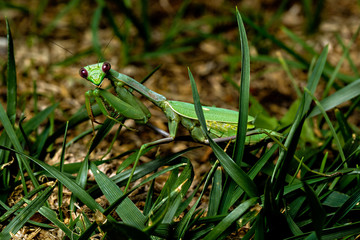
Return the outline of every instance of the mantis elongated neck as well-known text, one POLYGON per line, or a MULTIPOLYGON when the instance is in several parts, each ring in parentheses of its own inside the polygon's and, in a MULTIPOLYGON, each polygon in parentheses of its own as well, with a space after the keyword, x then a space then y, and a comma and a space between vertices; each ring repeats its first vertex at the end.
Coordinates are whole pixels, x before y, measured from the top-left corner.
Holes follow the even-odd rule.
POLYGON ((159 107, 166 99, 163 95, 157 93, 151 90, 132 78, 123 74, 119 73, 114 70, 110 70, 109 74, 107 76, 111 81, 118 82, 118 81, 122 82, 126 85, 143 95, 156 105, 159 107))

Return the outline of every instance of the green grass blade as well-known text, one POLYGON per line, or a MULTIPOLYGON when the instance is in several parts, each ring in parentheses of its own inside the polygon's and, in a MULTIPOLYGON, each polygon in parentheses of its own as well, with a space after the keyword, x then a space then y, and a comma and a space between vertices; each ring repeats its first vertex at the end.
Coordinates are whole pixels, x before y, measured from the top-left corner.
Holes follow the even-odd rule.
MULTIPOLYGON (((342 88, 326 98, 321 101, 320 102, 323 107, 326 111, 331 109, 335 107, 340 104, 352 99, 353 98, 359 96, 360 92, 359 90, 360 88, 360 79, 357 79, 357 80, 353 82, 342 88)), ((309 117, 313 117, 316 116, 322 112, 320 111, 319 107, 315 107, 309 115, 309 117)))
POLYGON ((184 0, 186 1, 182 1, 181 6, 177 12, 173 19, 172 25, 170 26, 169 30, 164 38, 164 43, 163 41, 162 47, 167 48, 169 48, 175 37, 177 36, 181 29, 181 21, 180 21, 183 17, 185 13, 187 8, 189 5, 191 1, 189 0, 184 0))
POLYGON ((221 167, 218 167, 215 172, 214 175, 212 182, 212 186, 210 194, 209 201, 207 216, 216 216, 219 208, 222 192, 222 171, 221 167))
MULTIPOLYGON (((15 122, 16 116, 17 90, 16 72, 14 56, 14 50, 12 36, 10 26, 7 18, 5 18, 6 22, 7 36, 8 53, 7 72, 7 116, 3 116, 9 118, 10 124, 13 127, 15 122)), ((2 177, 4 181, 2 187, 5 189, 10 189, 10 171, 6 168, 4 168, 1 173, 2 177)), ((0 164, 8 163, 11 159, 8 152, 0 150, 0 164)), ((6 133, 2 132, 0 140, 0 144, 5 145, 3 146, 11 147, 11 142, 6 133)), ((22 169, 20 169, 20 173, 22 176, 22 180, 25 192, 26 192, 25 183, 22 169)))
POLYGON ((314 1, 308 0, 304 0, 303 3, 303 9, 305 14, 306 24, 306 32, 309 34, 315 33, 318 29, 320 24, 321 24, 321 16, 320 18, 321 13, 324 8, 325 1, 324 0, 314 1))
POLYGON ((28 135, 33 131, 38 128, 43 121, 56 109, 59 104, 60 103, 57 103, 53 105, 48 107, 37 114, 23 125, 24 131, 25 134, 28 135))
POLYGON ((326 224, 326 226, 332 226, 336 223, 340 221, 347 213, 357 205, 360 200, 360 188, 358 188, 351 196, 335 213, 329 220, 326 224))
POLYGON ((239 100, 239 116, 237 132, 237 136, 233 156, 235 160, 236 164, 240 165, 243 157, 245 146, 245 141, 247 129, 248 117, 249 100, 250 78, 250 57, 248 44, 245 29, 239 12, 236 7, 236 16, 237 20, 240 39, 242 64, 241 69, 240 99, 239 100))
POLYGON ((149 187, 149 189, 147 193, 147 196, 145 201, 145 205, 143 210, 143 214, 146 215, 148 215, 150 212, 152 205, 154 205, 155 199, 155 181, 156 180, 152 181, 149 187))
POLYGON ((106 220, 103 224, 99 224, 100 227, 106 234, 107 239, 139 239, 150 240, 151 238, 144 232, 140 230, 133 226, 122 223, 120 223, 110 219, 106 219, 104 216, 104 220, 106 220))
MULTIPOLYGON (((85 105, 83 105, 80 110, 76 113, 68 120, 69 122, 68 128, 69 130, 77 126, 81 123, 89 120, 89 117, 86 110, 85 109, 85 105)), ((46 150, 50 145, 56 141, 56 139, 64 133, 66 124, 62 124, 58 129, 56 129, 54 133, 47 138, 43 148, 39 155, 39 159, 43 159, 47 153, 46 150)), ((94 117, 100 115, 101 113, 100 108, 96 105, 92 107, 94 117)))
MULTIPOLYGON (((116 211, 121 219, 125 222, 124 223, 135 227, 142 230, 145 226, 144 224, 146 219, 145 217, 136 206, 128 197, 117 207, 116 211)), ((124 194, 117 185, 106 176, 106 175, 99 171, 95 164, 90 163, 90 168, 94 175, 95 180, 104 194, 106 198, 111 204, 121 196, 124 194)))
MULTIPOLYGON (((109 118, 105 118, 107 119, 102 123, 100 128, 97 132, 94 138, 88 151, 88 154, 90 154, 101 142, 108 134, 112 128, 116 123, 117 122, 109 118)), ((122 118, 118 120, 121 122, 123 122, 124 118, 122 117, 122 118)))
MULTIPOLYGON (((89 167, 89 157, 91 153, 95 148, 107 135, 116 122, 114 120, 107 118, 98 131, 94 139, 92 140, 91 145, 85 158, 82 162, 78 173, 76 179, 76 183, 80 186, 85 189, 87 182, 87 178, 89 167)), ((76 197, 73 195, 71 199, 71 205, 73 208, 75 200, 76 202, 76 197)))
MULTIPOLYGON (((293 122, 294 122, 286 139, 284 145, 287 151, 282 151, 279 156, 279 159, 276 164, 271 180, 273 182, 277 182, 275 189, 283 185, 283 182, 285 179, 286 174, 288 170, 287 168, 289 163, 291 160, 294 153, 297 145, 304 120, 304 116, 309 110, 312 99, 307 93, 304 93, 297 113, 293 122), (280 177, 276 177, 277 175, 282 176, 280 177), (288 162, 285 161, 286 158, 288 162)), ((314 70, 310 76, 307 87, 313 94, 319 81, 326 62, 326 58, 328 50, 328 47, 325 47, 318 59, 316 64, 314 70)))
MULTIPOLYGON (((258 202, 258 198, 255 197, 248 200, 242 203, 238 206, 230 213, 218 224, 207 235, 203 238, 204 240, 217 239, 224 231, 238 220, 245 212, 249 210, 249 208, 258 202)), ((242 222, 242 224, 246 224, 244 223, 242 222)))
MULTIPOLYGON (((342 64, 346 57, 347 57, 348 60, 350 64, 351 67, 353 63, 349 55, 349 50, 354 42, 358 34, 359 34, 360 26, 359 26, 355 35, 351 40, 347 47, 343 46, 343 54, 337 64, 329 80, 326 85, 325 89, 322 96, 323 96, 323 98, 328 95, 329 92, 331 87, 333 84, 342 64)), ((341 40, 337 34, 337 38, 341 46, 342 41, 341 40)), ((359 75, 357 74, 356 76, 358 77, 359 75)), ((357 71, 354 72, 357 73, 357 71)))
MULTIPOLYGON (((157 177, 167 172, 167 171, 171 171, 175 169, 180 167, 184 167, 185 166, 184 162, 179 164, 175 165, 168 168, 160 171, 146 179, 125 194, 115 200, 108 208, 103 211, 103 214, 106 215, 110 214, 113 210, 117 208, 119 204, 123 202, 126 197, 138 188, 150 181, 152 181, 157 177)), ((96 222, 93 222, 80 237, 79 240, 82 240, 89 239, 89 238, 94 230, 95 231, 97 224, 96 222)))
POLYGON ((351 128, 346 120, 344 114, 338 109, 336 109, 334 110, 336 118, 338 122, 338 126, 342 136, 344 140, 345 141, 352 138, 352 132, 351 128))
POLYGON ((116 2, 123 11, 122 11, 125 15, 127 19, 127 21, 130 21, 137 29, 139 34, 142 38, 144 40, 145 44, 148 44, 151 38, 151 37, 146 26, 147 23, 144 22, 144 23, 139 20, 130 7, 126 5, 127 3, 127 1, 118 1, 116 2))
POLYGON ((16 117, 17 94, 17 88, 16 69, 14 55, 14 49, 12 36, 10 27, 7 17, 6 20, 7 37, 8 49, 8 53, 7 74, 7 114, 12 125, 14 124, 16 117))
POLYGON ((287 73, 288 77, 289 78, 294 90, 295 90, 296 93, 299 99, 300 97, 301 99, 302 93, 297 84, 295 79, 292 74, 287 63, 280 52, 279 51, 278 58, 280 63, 286 73, 287 73))
MULTIPOLYGON (((17 137, 12 125, 2 105, 0 103, 0 122, 2 123, 5 130, 13 146, 14 146, 18 153, 22 153, 23 151, 22 147, 18 138, 17 137)), ((20 167, 23 165, 35 187, 39 187, 39 184, 30 166, 28 161, 20 155, 20 157, 17 153, 18 160, 19 158, 19 163, 20 167)), ((23 185, 26 186, 26 185, 27 184, 23 185)))
POLYGON ((214 153, 218 159, 225 170, 238 185, 251 197, 255 197, 258 195, 258 191, 256 185, 242 169, 225 153, 221 147, 214 142, 208 134, 205 120, 202 108, 200 103, 200 99, 197 90, 196 84, 192 74, 188 68, 189 76, 192 88, 195 110, 203 131, 205 132, 208 137, 209 142, 212 149, 213 149, 214 153))
POLYGON ((321 239, 321 237, 323 226, 325 222, 326 213, 321 204, 319 199, 313 189, 305 182, 303 182, 303 184, 307 198, 308 202, 310 206, 312 221, 312 223, 315 229, 316 235, 318 239, 321 239))
MULTIPOLYGON (((250 170, 248 173, 249 177, 252 179, 254 179, 261 171, 265 165, 267 163, 270 161, 275 152, 279 147, 278 145, 273 145, 255 164, 250 170)), ((230 203, 229 202, 228 206, 231 206, 236 203, 243 193, 243 189, 239 188, 236 188, 233 192, 232 191, 230 203)), ((220 212, 225 212, 225 209, 224 209, 220 212)))
POLYGON ((330 128, 331 131, 336 144, 341 158, 343 163, 345 163, 346 159, 341 145, 340 141, 334 128, 328 116, 325 111, 325 110, 321 104, 313 94, 307 88, 303 89, 310 95, 315 102, 318 108, 319 108, 323 115, 330 128))
POLYGON ((98 4, 94 12, 91 22, 92 42, 92 43, 94 50, 97 54, 100 60, 100 62, 104 60, 104 58, 103 54, 101 50, 101 45, 99 39, 99 26, 102 15, 103 10, 105 6, 105 2, 102 0, 96 0, 97 4, 98 4))
MULTIPOLYGON (((180 162, 180 163, 187 162, 180 156, 196 148, 189 148, 184 150, 163 158, 160 158, 147 163, 141 165, 136 168, 133 178, 133 180, 135 180, 145 176, 150 173, 157 170, 158 169, 163 166, 172 165, 176 164, 180 162)), ((131 169, 126 171, 125 171, 116 175, 111 178, 112 181, 118 185, 122 186, 125 185, 130 175, 131 169)), ((99 186, 95 186, 87 190, 88 193, 92 195, 97 194, 98 194, 99 186)))
POLYGON ((188 231, 191 228, 190 221, 195 215, 196 211, 195 211, 197 207, 200 202, 202 197, 208 186, 213 176, 213 175, 217 168, 218 164, 214 164, 206 176, 204 184, 200 183, 197 188, 195 192, 197 192, 200 188, 200 186, 203 186, 203 188, 200 194, 200 195, 195 203, 191 208, 189 211, 179 223, 178 227, 176 230, 177 233, 179 238, 184 238, 184 236, 188 231))
POLYGON ((80 0, 72 0, 66 4, 65 7, 61 8, 61 10, 53 19, 42 32, 41 35, 45 35, 46 36, 50 34, 55 28, 58 22, 67 14, 73 9, 77 7, 77 6, 80 2, 80 0))
POLYGON ((3 150, 11 151, 17 154, 29 159, 42 168, 48 173, 58 180, 65 186, 77 197, 93 211, 98 210, 103 211, 103 210, 99 204, 83 189, 77 184, 63 173, 54 167, 47 164, 42 161, 39 160, 25 154, 21 152, 2 146, 0 146, 0 149, 5 149, 3 150))
POLYGON ((58 219, 55 211, 47 207, 43 206, 39 209, 39 213, 49 220, 55 225, 62 230, 69 239, 78 239, 79 237, 77 234, 70 230, 68 226, 63 222, 58 219))
POLYGON ((46 201, 50 196, 55 185, 54 185, 50 187, 49 187, 36 198, 28 203, 28 204, 16 217, 12 219, 10 223, 1 231, 0 235, 0 239, 6 240, 10 240, 12 238, 11 237, 10 233, 15 234, 19 231, 22 226, 37 212, 39 208, 43 206, 46 201))
POLYGON ((0 218, 0 223, 4 221, 17 211, 18 209, 22 207, 22 206, 25 202, 25 199, 29 199, 39 192, 40 191, 41 191, 47 187, 46 185, 41 185, 37 188, 36 188, 30 192, 21 199, 10 208, 5 205, 1 205, 7 210, 0 218))
MULTIPOLYGON (((356 223, 347 224, 331 228, 323 229, 322 234, 322 239, 330 240, 337 239, 343 239, 345 238, 349 239, 349 237, 353 236, 357 236, 360 231, 360 222, 354 222, 356 223)), ((294 240, 298 239, 300 240, 304 239, 314 233, 315 232, 308 232, 303 234, 288 238, 286 239, 290 240, 294 240)), ((318 239, 313 235, 311 239, 318 239)))
POLYGON ((290 47, 285 44, 285 43, 281 41, 273 35, 272 35, 265 29, 258 26, 252 21, 248 18, 244 17, 244 21, 247 25, 251 27, 257 32, 265 38, 270 40, 271 41, 276 45, 283 49, 291 55, 302 64, 306 66, 308 66, 309 65, 308 61, 301 56, 290 47))
MULTIPOLYGON (((66 126, 64 134, 61 156, 59 166, 59 170, 60 172, 64 172, 64 163, 65 159, 66 143, 68 126, 68 122, 66 122, 66 126)), ((63 199, 63 186, 61 182, 59 182, 58 185, 58 198, 59 214, 62 221, 63 219, 62 205, 63 199)))
POLYGON ((336 34, 336 37, 344 52, 349 63, 350 67, 354 73, 356 77, 360 77, 360 74, 355 64, 351 58, 349 54, 349 50, 351 45, 354 43, 358 36, 360 32, 360 24, 347 47, 345 45, 340 37, 340 35, 338 34, 336 34))
POLYGON ((314 56, 318 55, 317 54, 316 50, 305 41, 298 36, 289 29, 283 26, 281 29, 292 41, 298 44, 305 50, 309 53, 314 56))
MULTIPOLYGON (((326 60, 328 52, 328 46, 326 46, 323 50, 318 59, 315 65, 314 69, 311 73, 307 87, 311 93, 314 93, 315 91, 321 76, 326 63, 326 60)), ((311 96, 310 96, 307 94, 303 95, 305 96, 304 114, 307 112, 310 107, 310 104, 312 100, 311 96)))

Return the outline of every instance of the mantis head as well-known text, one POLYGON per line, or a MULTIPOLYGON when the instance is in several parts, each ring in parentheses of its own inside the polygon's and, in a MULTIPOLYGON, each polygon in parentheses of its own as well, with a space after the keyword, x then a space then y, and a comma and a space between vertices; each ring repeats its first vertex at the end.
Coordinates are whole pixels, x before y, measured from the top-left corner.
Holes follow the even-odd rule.
POLYGON ((104 63, 99 63, 91 65, 89 65, 80 69, 79 72, 80 76, 85 79, 89 81, 98 87, 100 87, 107 73, 110 71, 111 67, 110 63, 106 62, 102 62, 104 63))

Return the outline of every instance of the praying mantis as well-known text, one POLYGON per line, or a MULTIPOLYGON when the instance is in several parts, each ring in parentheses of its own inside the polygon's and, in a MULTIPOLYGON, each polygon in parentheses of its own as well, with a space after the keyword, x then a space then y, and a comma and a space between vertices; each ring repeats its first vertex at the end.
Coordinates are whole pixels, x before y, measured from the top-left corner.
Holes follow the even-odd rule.
MULTIPOLYGON (((136 123, 142 124, 146 124, 151 116, 150 112, 144 104, 130 92, 134 90, 144 96, 163 111, 168 121, 169 136, 152 142, 143 144, 140 149, 134 163, 133 172, 142 152, 148 147, 173 141, 177 134, 179 123, 188 130, 193 140, 199 142, 206 143, 207 139, 206 135, 202 130, 195 111, 194 105, 186 102, 167 100, 164 96, 153 91, 134 79, 118 72, 112 69, 110 63, 106 62, 102 62, 81 68, 79 72, 80 76, 96 86, 95 90, 90 90, 86 92, 86 107, 90 118, 92 122, 96 122, 92 113, 91 106, 91 98, 95 99, 102 113, 111 119, 116 120, 121 116, 130 119, 134 119, 136 123), (116 92, 117 96, 105 90, 100 88, 105 78, 109 79, 116 92)), ((238 112, 232 110, 207 106, 203 106, 203 110, 208 130, 212 138, 233 138, 236 134, 238 122, 238 112)), ((255 144, 270 135, 278 136, 276 132, 265 129, 256 129, 253 123, 255 118, 248 115, 247 130, 251 130, 252 134, 246 137, 246 144, 255 144)), ((125 193, 131 180, 129 179, 125 191, 125 193)))

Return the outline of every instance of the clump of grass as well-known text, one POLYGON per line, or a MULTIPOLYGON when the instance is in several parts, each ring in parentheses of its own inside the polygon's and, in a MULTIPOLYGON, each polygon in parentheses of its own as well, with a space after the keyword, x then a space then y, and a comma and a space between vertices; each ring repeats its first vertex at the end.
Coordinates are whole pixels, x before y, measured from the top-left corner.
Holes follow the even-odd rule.
MULTIPOLYGON (((82 109, 52 133, 52 112, 57 108, 56 104, 40 112, 23 124, 21 119, 16 125, 17 89, 15 61, 10 28, 7 22, 8 46, 7 94, 7 110, 0 105, 0 120, 3 126, 0 139, 1 189, 1 213, 0 222, 4 227, 0 234, 0 239, 9 239, 27 223, 43 228, 60 228, 69 239, 88 239, 96 234, 112 239, 151 239, 223 239, 241 230, 245 231, 243 239, 257 238, 296 239, 311 237, 334 239, 358 235, 360 225, 356 215, 359 198, 357 159, 359 154, 358 128, 349 124, 347 119, 357 106, 360 81, 337 73, 338 69, 330 66, 326 60, 328 51, 326 46, 314 61, 308 61, 264 30, 246 20, 252 27, 293 56, 297 63, 293 64, 281 58, 282 64, 289 74, 292 67, 300 67, 309 69, 308 83, 303 92, 298 88, 298 102, 280 122, 283 138, 277 140, 271 145, 261 143, 249 149, 245 145, 245 132, 248 114, 250 78, 250 59, 246 34, 240 14, 236 11, 240 37, 242 72, 240 90, 240 113, 237 138, 233 153, 227 153, 209 138, 210 144, 217 158, 193 191, 189 190, 194 180, 194 168, 192 162, 183 155, 195 148, 190 148, 155 159, 136 168, 133 180, 138 180, 125 195, 122 189, 131 173, 127 168, 134 160, 137 152, 125 152, 124 156, 131 155, 119 166, 117 174, 110 178, 97 168, 106 161, 89 159, 90 154, 103 140, 116 123, 109 118, 99 127, 86 156, 80 164, 64 164, 67 130, 88 119, 86 111, 82 109), (348 84, 329 96, 325 94, 321 102, 313 95, 321 78, 334 79, 333 75, 348 84), (44 162, 47 148, 63 135, 62 156, 58 166, 52 166, 44 162), (143 185, 149 185, 144 208, 140 209, 128 196, 143 185), (68 210, 72 213, 69 222, 65 221, 66 212, 62 210, 62 187, 71 190, 72 199, 68 210), (24 197, 16 204, 10 207, 4 202, 17 185, 23 186, 24 197), (322 136, 315 136, 316 145, 306 145, 301 142, 309 140, 300 134, 310 130, 316 123, 322 136), (345 115, 336 109, 335 120, 331 121, 325 112, 346 101, 353 101, 345 115), (56 186, 58 190, 58 209, 51 209, 47 201, 56 186), (159 194, 155 190, 155 180, 162 175, 168 176, 159 194), (38 223, 29 219, 37 212, 44 216, 51 224, 38 223), (207 209, 199 208, 203 195, 210 189, 207 209), (111 204, 105 208, 99 205, 95 199, 103 195, 111 204), (90 213, 83 212, 76 214, 76 205, 85 206, 90 209, 90 213), (45 174, 49 181, 40 185, 37 178, 45 174), (95 182, 87 181, 89 169, 94 176, 95 182), (46 120, 51 123, 39 128, 46 120), (33 190, 28 190, 29 183, 33 186, 33 190), (78 173, 74 178, 71 173, 78 173)), ((205 133, 207 131, 193 75, 189 69, 189 76, 193 89, 193 96, 199 120, 205 133)), ((290 32, 289 36, 299 43, 306 44, 290 32)), ((100 115, 100 110, 94 106, 93 115, 100 115)), ((316 56, 316 52, 311 47, 305 46, 316 56)), ((73 142, 85 135, 81 133, 73 142)), ((329 80, 329 88, 334 81, 329 80)))

